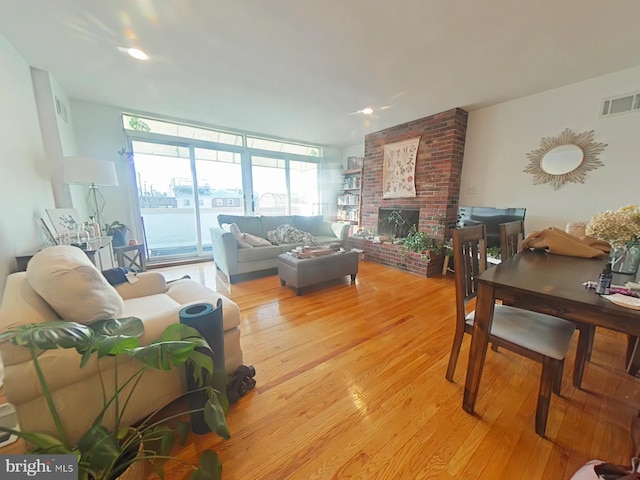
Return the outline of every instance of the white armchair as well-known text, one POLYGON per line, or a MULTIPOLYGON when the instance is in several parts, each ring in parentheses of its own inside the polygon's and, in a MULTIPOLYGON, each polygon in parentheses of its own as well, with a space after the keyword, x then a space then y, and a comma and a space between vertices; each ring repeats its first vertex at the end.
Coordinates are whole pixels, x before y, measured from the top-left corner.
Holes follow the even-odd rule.
MULTIPOLYGON (((31 259, 27 271, 9 275, 0 309, 0 331, 14 325, 43 322, 60 319, 85 323, 107 318, 135 316, 143 319, 145 331, 140 340, 145 345, 156 339, 167 326, 179 321, 179 312, 185 305, 203 302, 215 304, 220 297, 223 301, 225 368, 229 374, 242 364, 242 351, 240 346, 239 311, 237 305, 216 292, 189 279, 183 279, 167 284, 163 276, 155 271, 138 274, 136 283, 112 287, 81 250, 71 246, 55 246, 44 249, 31 259)), ((95 418, 102 405, 102 391, 95 358, 83 368, 79 368, 80 356, 73 350, 59 349, 43 352, 39 358, 43 372, 52 391, 54 402, 72 442, 77 440, 95 418)), ((0 353, 5 369, 4 386, 8 401, 15 406, 20 425, 25 430, 54 433, 55 429, 47 408, 27 349, 6 343, 0 346, 0 353)), ((143 377, 128 407, 124 422, 129 425, 139 420, 178 397, 185 391, 183 370, 174 369, 170 371, 148 371, 143 377)), ((119 371, 123 378, 138 365, 131 361, 129 366, 119 358, 119 371)), ((113 374, 113 363, 102 361, 101 372, 106 379, 113 374)), ((105 423, 111 420, 107 414, 105 423)))

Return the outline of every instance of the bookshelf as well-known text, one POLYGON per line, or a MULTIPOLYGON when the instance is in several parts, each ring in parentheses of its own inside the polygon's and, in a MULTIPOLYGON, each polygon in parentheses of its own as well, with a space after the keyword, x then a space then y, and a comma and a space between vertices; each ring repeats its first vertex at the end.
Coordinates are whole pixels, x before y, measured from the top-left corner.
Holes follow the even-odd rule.
POLYGON ((364 159, 363 157, 348 157, 346 168, 342 173, 343 177, 343 183, 342 188, 337 200, 337 221, 351 224, 349 235, 352 235, 358 231, 360 223, 361 193, 362 189, 362 174, 364 159))

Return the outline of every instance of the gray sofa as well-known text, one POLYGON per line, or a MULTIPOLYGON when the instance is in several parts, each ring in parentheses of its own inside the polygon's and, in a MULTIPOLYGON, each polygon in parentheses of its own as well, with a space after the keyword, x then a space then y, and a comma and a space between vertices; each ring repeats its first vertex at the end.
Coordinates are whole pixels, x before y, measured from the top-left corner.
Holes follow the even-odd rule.
POLYGON ((230 284, 242 279, 266 275, 275 275, 277 271, 276 260, 279 254, 289 251, 303 243, 293 243, 247 248, 241 248, 232 233, 223 229, 220 225, 236 223, 242 233, 246 233, 266 239, 268 231, 276 229, 279 225, 288 224, 300 230, 311 233, 315 237, 317 245, 328 245, 332 243, 339 243, 341 247, 346 248, 349 228, 349 224, 327 222, 320 216, 241 216, 222 214, 217 216, 219 226, 210 228, 212 242, 213 256, 217 268, 228 277, 230 284))

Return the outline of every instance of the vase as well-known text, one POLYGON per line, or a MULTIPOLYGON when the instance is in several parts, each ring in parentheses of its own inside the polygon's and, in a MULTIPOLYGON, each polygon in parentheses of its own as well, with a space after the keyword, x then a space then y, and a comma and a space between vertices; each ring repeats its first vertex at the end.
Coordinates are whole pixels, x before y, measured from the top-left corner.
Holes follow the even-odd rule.
POLYGON ((111 236, 113 237, 112 242, 113 247, 124 246, 126 242, 126 231, 118 229, 115 229, 110 231, 111 236))
POLYGON ((612 264, 612 272, 622 274, 634 275, 637 273, 640 262, 640 244, 636 243, 632 243, 620 248, 616 248, 612 249, 610 256, 612 264))

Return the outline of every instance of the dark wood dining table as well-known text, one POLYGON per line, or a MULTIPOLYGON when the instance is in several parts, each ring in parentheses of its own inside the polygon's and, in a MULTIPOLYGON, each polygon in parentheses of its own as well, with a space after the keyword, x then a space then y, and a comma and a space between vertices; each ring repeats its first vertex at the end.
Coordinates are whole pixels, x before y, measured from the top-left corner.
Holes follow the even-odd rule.
MULTIPOLYGON (((616 305, 582 285, 586 281, 596 281, 607 261, 607 257, 590 259, 550 254, 542 251, 527 251, 519 253, 496 266, 488 269, 480 275, 476 303, 474 328, 471 343, 463 403, 463 409, 469 413, 474 413, 489 337, 495 300, 499 299, 510 305, 537 312, 549 314, 579 323, 593 325, 640 337, 640 311, 616 305)), ((627 281, 635 281, 634 276, 614 274, 613 284, 623 284, 627 281)), ((581 382, 581 376, 574 375, 574 384, 581 382)), ((584 358, 575 360, 584 362, 584 358)))

